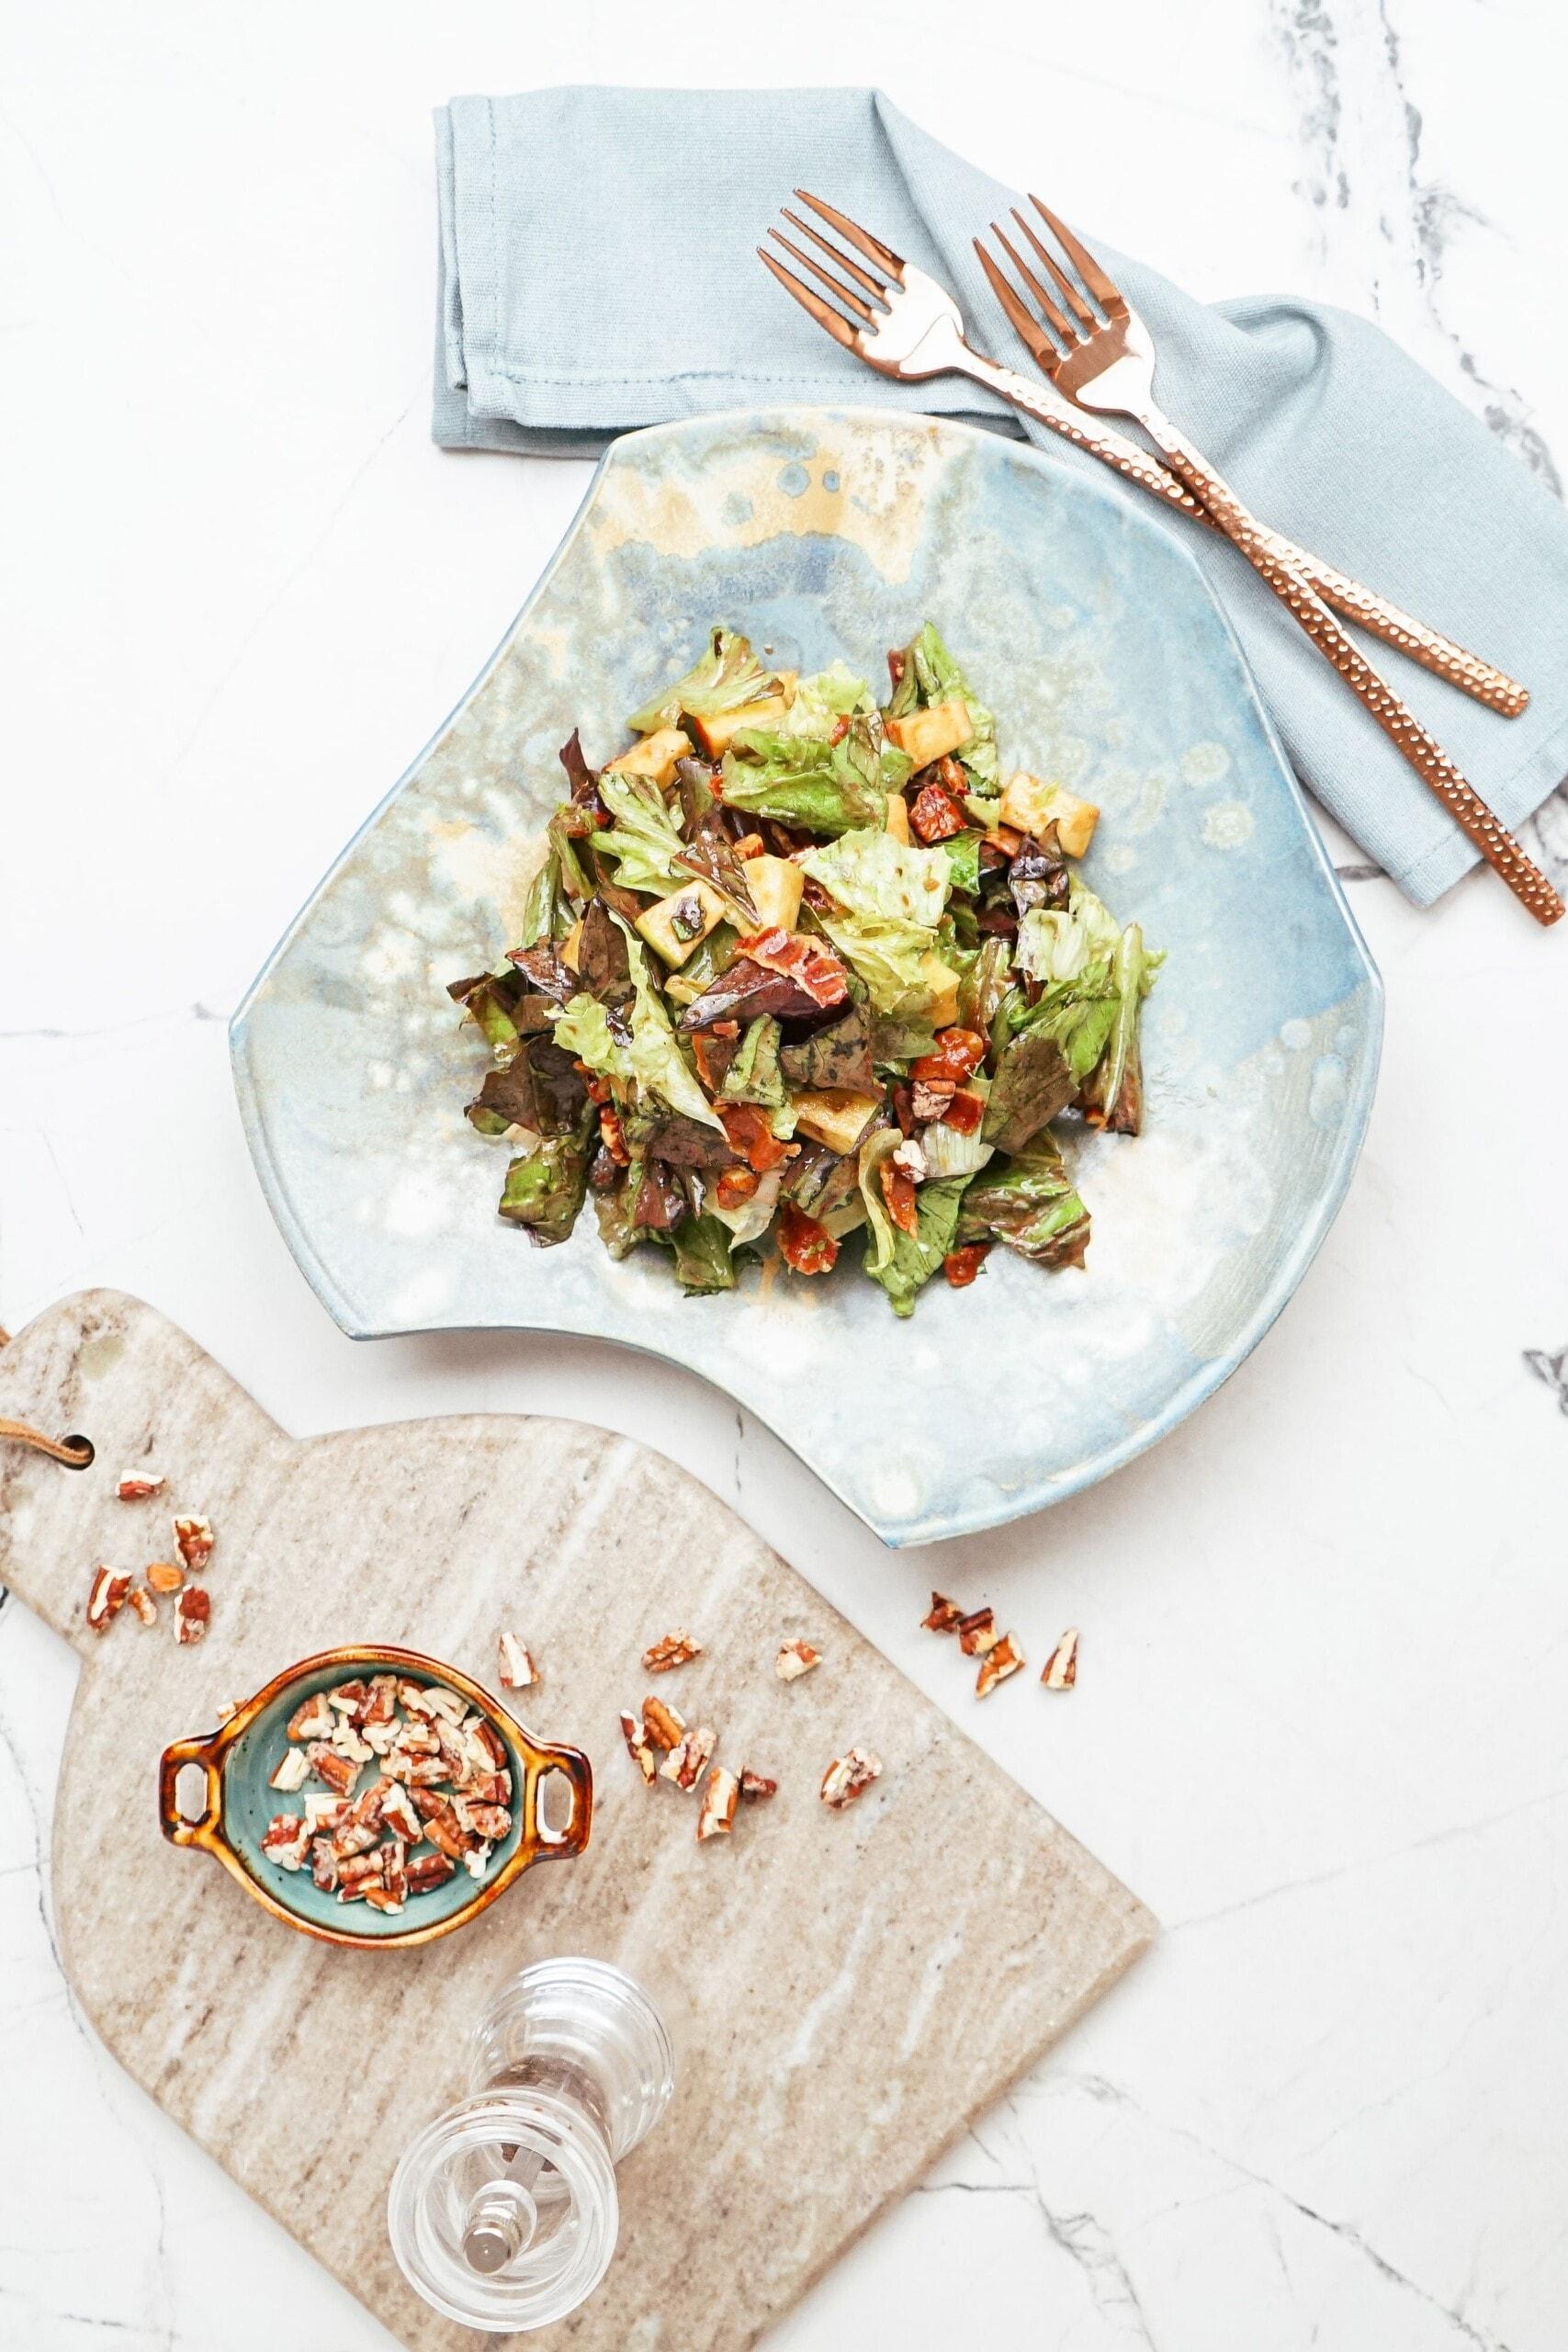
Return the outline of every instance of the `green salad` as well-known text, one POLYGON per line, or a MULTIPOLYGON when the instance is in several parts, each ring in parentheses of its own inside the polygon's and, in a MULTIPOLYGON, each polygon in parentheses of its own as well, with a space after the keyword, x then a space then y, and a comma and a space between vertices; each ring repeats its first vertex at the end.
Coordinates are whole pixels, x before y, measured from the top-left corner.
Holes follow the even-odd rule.
POLYGON ((730 1290, 744 1261, 760 1257, 802 1277, 826 1274, 858 1228, 862 1267, 902 1317, 939 1270, 954 1287, 972 1283, 994 1243, 1050 1268, 1083 1264, 1091 1228, 1052 1125, 1067 1117, 1130 1135, 1141 1126, 1140 1009, 1160 959, 1076 875, 1099 812, 1057 785, 1001 766, 994 720, 931 624, 888 660, 891 691, 880 708, 866 683, 840 662, 812 676, 768 667, 741 634, 716 627, 700 660, 629 718, 633 744, 594 770, 575 732, 560 754, 570 790, 551 818, 519 940, 499 968, 450 984, 492 1062, 467 1114, 476 1130, 511 1145, 499 1214, 544 1246, 565 1240, 591 1198, 604 1247, 617 1259, 638 1248, 663 1251, 688 1295, 730 1290))

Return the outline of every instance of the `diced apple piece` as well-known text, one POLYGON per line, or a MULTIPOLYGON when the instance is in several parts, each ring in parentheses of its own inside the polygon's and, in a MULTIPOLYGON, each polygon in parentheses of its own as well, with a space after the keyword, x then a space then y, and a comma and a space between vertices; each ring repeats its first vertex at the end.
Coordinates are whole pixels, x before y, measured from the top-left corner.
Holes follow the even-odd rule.
POLYGON ((1001 820, 1021 833, 1039 837, 1049 824, 1055 824, 1060 847, 1066 855, 1080 857, 1087 853, 1100 813, 1098 807, 1076 797, 1058 785, 1049 784, 1021 770, 1010 778, 1002 796, 999 810, 1001 820))
POLYGON ((886 797, 886 833, 905 845, 910 845, 912 841, 909 824, 908 804, 901 793, 889 793, 886 797))
POLYGON ((937 1030, 953 1025, 958 1016, 959 975, 932 952, 922 958, 920 967, 921 977, 932 995, 925 1016, 937 1030))
POLYGON ((879 1099, 843 1090, 819 1090, 795 1094, 793 1098, 797 1133, 822 1143, 837 1154, 845 1155, 855 1148, 869 1120, 879 1108, 879 1099))
POLYGON ((794 930, 799 910, 806 877, 801 868, 789 860, 765 854, 746 860, 743 869, 745 882, 763 929, 776 927, 789 933, 794 930))
POLYGON ((738 734, 749 729, 773 729, 786 714, 793 695, 783 694, 708 717, 687 714, 692 729, 703 752, 711 760, 717 760, 728 749, 738 734))
POLYGON ((675 969, 686 961, 694 950, 726 917, 726 902, 711 886, 698 877, 646 910, 637 920, 636 929, 668 966, 675 969))
POLYGON ((956 751, 972 740, 974 729, 965 704, 955 700, 916 710, 901 718, 886 719, 886 731, 890 741, 910 757, 917 770, 956 751))
POLYGON ((578 969, 580 946, 583 925, 581 918, 571 927, 562 943, 559 951, 559 961, 574 972, 578 969))
POLYGON ((693 745, 684 732, 677 728, 663 728, 648 736, 607 763, 607 772, 649 777, 662 789, 667 789, 674 780, 677 761, 691 754, 693 745))

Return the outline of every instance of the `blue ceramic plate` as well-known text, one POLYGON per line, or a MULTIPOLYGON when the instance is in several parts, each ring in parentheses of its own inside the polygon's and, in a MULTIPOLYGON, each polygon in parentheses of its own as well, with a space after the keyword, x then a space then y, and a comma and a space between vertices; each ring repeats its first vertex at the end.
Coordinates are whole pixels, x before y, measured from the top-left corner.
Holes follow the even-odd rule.
POLYGON ((612 447, 562 548, 472 692, 357 837, 285 937, 235 1018, 232 1045, 240 1102, 263 1187, 298 1261, 337 1322, 355 1338, 475 1326, 596 1334, 659 1354, 705 1375, 764 1419, 890 1544, 957 1535, 1042 1508, 1100 1477, 1169 1430, 1237 1366, 1288 1301, 1344 1196, 1370 1114, 1381 1032, 1381 987, 1226 622, 1178 536, 1143 504, 994 435, 874 410, 709 416, 628 435, 612 447), (463 1118, 484 1059, 444 994, 446 980, 499 960, 517 932, 530 844, 562 791, 557 748, 580 723, 591 758, 620 748, 622 716, 688 662, 720 618, 809 669, 840 654, 869 676, 931 616, 998 716, 1003 760, 1063 781, 1103 809, 1086 876, 1169 958, 1145 1012, 1146 1132, 1067 1145, 1094 1223, 1087 1272, 1051 1275, 997 1250, 972 1290, 932 1284, 902 1323, 847 1250, 832 1277, 684 1300, 661 1257, 609 1261, 588 1213, 568 1244, 541 1251, 495 1216, 506 1147, 479 1139, 463 1118))

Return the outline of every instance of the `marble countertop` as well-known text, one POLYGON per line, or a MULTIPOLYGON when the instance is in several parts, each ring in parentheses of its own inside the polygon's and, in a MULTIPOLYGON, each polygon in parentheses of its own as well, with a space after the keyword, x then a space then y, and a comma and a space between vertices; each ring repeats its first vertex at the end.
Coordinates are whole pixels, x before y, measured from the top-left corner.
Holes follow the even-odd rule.
MULTIPOLYGON (((288 914, 471 680, 573 513, 586 466, 436 453, 427 437, 434 226, 428 107, 449 92, 565 80, 776 80, 777 22, 595 0, 546 17, 480 0, 454 14, 400 0, 210 11, 189 0, 12 12, 1 31, 4 384, 5 637, 14 683, 0 898, 0 1319, 15 1329, 55 1296, 100 1281, 139 1293, 178 1319, 296 1432, 477 1407, 560 1411, 629 1431, 680 1459, 735 1506, 942 1704, 953 1684, 917 1622, 931 1583, 991 1600, 1035 1654, 1077 1623, 1083 1667, 1071 1703, 964 1712, 963 1723, 1167 1923, 1157 1950, 789 2319, 777 2352, 897 2339, 907 2352, 1560 2352, 1568 2301, 1568 1589, 1562 1575, 1568 1270, 1559 1038, 1568 1022, 1568 939, 1541 936, 1485 876, 1419 917, 1341 840, 1335 850, 1389 991, 1385 1065, 1364 1159, 1346 1208, 1285 1318, 1222 1393, 1155 1453, 1048 1515, 968 1543, 889 1556, 766 1433, 692 1377, 593 1344, 449 1338, 355 1348, 330 1327, 287 1256, 249 1171, 228 1076, 224 1020, 288 914)), ((1375 315, 1553 486, 1568 456, 1568 334, 1557 302, 1563 214, 1557 121, 1568 31, 1543 0, 1212 0, 1201 15, 1127 0, 1111 37, 993 0, 954 20, 939 0, 799 1, 789 78, 881 81, 914 117, 1008 175, 1074 189, 1082 216, 1212 297, 1287 285, 1375 315)), ((51 1942, 47 1837, 73 1671, 65 1651, 14 1602, 0 1610, 0 2345, 22 2352, 369 2351, 389 2340, 118 2075, 74 2012, 51 1942)), ((1536 849, 1568 879, 1568 797, 1543 811, 1536 849)))

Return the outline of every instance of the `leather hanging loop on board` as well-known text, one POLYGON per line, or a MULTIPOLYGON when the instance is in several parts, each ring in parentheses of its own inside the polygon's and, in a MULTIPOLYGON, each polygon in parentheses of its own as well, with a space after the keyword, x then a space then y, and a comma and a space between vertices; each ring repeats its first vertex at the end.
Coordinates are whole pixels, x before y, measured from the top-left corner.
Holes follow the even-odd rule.
POLYGON ((79 1433, 73 1433, 60 1440, 53 1439, 30 1425, 0 1417, 0 1441, 12 1441, 30 1447, 69 1470, 85 1470, 94 1462, 96 1452, 92 1440, 79 1433))

